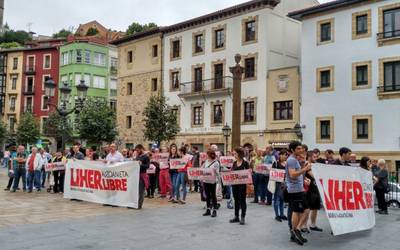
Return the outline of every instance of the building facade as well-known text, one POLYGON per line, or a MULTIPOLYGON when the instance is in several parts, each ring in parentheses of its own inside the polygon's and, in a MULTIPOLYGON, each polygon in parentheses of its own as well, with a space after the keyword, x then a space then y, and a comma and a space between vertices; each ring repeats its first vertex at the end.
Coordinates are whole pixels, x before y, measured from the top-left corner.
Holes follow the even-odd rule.
POLYGON ((304 142, 312 148, 317 147, 323 150, 328 149, 338 150, 342 145, 350 148, 360 156, 367 156, 386 159, 391 169, 400 168, 400 104, 400 2, 395 0, 384 1, 335 1, 315 7, 293 12, 289 16, 302 21, 302 37, 301 70, 303 83, 301 93, 301 125, 303 126, 304 142))
POLYGON ((112 43, 118 46, 118 56, 119 60, 118 73, 117 124, 121 143, 130 149, 135 145, 140 143, 145 145, 150 144, 144 137, 144 126, 142 113, 150 97, 161 93, 162 89, 162 34, 158 28, 139 33, 115 41, 112 43))
POLYGON ((234 56, 239 53, 242 57, 241 63, 244 68, 241 95, 241 132, 241 145, 264 147, 267 143, 286 144, 289 140, 298 138, 294 129, 298 115, 294 107, 298 107, 298 98, 291 98, 279 104, 278 109, 282 111, 280 116, 276 116, 277 120, 267 112, 274 110, 269 106, 274 104, 272 97, 280 98, 276 80, 282 75, 282 82, 290 83, 298 86, 289 88, 294 94, 300 83, 295 78, 288 80, 288 74, 297 74, 288 69, 283 73, 272 71, 278 69, 298 66, 300 61, 300 24, 286 16, 289 11, 314 5, 317 1, 251 1, 164 28, 163 47, 163 89, 169 103, 177 113, 181 130, 176 139, 177 144, 185 143, 198 146, 201 150, 207 148, 211 144, 216 144, 223 150, 225 142, 221 129, 225 124, 232 125, 232 75, 228 68, 235 65, 234 56))

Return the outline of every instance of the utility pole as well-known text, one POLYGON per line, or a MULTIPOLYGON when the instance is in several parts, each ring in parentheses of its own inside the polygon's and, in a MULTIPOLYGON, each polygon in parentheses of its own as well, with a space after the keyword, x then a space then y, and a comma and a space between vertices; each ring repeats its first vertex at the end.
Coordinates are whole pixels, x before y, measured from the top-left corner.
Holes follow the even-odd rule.
POLYGON ((240 67, 241 55, 236 53, 235 58, 236 66, 230 67, 230 71, 233 76, 233 94, 232 103, 232 130, 231 147, 232 151, 237 147, 241 145, 241 89, 242 77, 245 69, 241 66, 240 67))

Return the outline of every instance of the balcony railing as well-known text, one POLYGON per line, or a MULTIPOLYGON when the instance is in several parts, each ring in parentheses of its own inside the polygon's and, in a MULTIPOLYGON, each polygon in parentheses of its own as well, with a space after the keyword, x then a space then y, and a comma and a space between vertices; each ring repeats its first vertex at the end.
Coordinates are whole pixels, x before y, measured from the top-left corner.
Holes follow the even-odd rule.
POLYGON ((382 32, 377 34, 377 39, 380 40, 395 38, 400 38, 400 30, 393 30, 395 31, 382 32))
POLYGON ((396 92, 400 92, 400 85, 386 85, 382 86, 379 86, 378 89, 378 94, 385 93, 396 92))
POLYGON ((36 72, 34 63, 33 65, 26 65, 25 69, 25 73, 28 74, 35 74, 36 72))
POLYGON ((211 95, 229 95, 232 91, 233 83, 233 79, 230 77, 222 77, 220 78, 210 79, 199 81, 195 81, 191 82, 181 83, 181 89, 179 95, 180 97, 185 98, 200 96, 211 95))
POLYGON ((25 95, 34 95, 34 91, 33 87, 29 87, 26 89, 25 90, 23 93, 25 95))

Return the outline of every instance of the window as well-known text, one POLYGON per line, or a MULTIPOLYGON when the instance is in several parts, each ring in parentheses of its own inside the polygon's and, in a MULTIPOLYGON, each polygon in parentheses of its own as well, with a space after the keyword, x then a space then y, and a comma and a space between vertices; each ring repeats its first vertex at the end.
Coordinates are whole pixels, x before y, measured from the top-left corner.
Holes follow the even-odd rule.
POLYGON ((320 40, 321 42, 330 41, 331 39, 331 24, 329 23, 323 23, 325 24, 321 24, 321 36, 320 40))
POLYGON ((293 118, 293 101, 283 101, 279 102, 274 102, 274 120, 292 120, 293 118))
POLYGON ((213 124, 223 124, 223 105, 221 104, 217 104, 213 105, 213 124))
POLYGON ((203 76, 203 71, 202 67, 199 67, 194 69, 194 92, 198 92, 202 91, 203 84, 202 80, 203 76))
POLYGON ((330 77, 331 72, 328 70, 324 70, 326 71, 321 71, 320 74, 320 87, 323 88, 329 88, 331 85, 330 81, 331 75, 330 77))
POLYGON ((13 70, 17 70, 18 68, 18 58, 13 58, 13 70))
POLYGON ((10 132, 14 133, 15 132, 16 118, 15 116, 10 116, 9 119, 9 128, 10 132))
POLYGON ((356 84, 357 86, 361 86, 368 85, 368 65, 361 65, 356 67, 356 77, 357 79, 356 84))
POLYGON ((158 79, 157 78, 153 78, 151 81, 151 85, 152 87, 151 88, 153 92, 156 91, 157 91, 158 87, 158 79))
POLYGON ((82 50, 81 49, 77 49, 76 52, 76 63, 82 63, 82 50))
POLYGON ((356 34, 359 35, 365 34, 368 33, 368 14, 363 14, 365 15, 360 15, 356 17, 356 34))
POLYGON ((133 52, 132 51, 128 51, 127 56, 127 61, 128 63, 132 63, 133 61, 133 52))
POLYGON ((61 77, 61 83, 63 83, 61 84, 68 83, 68 76, 65 75, 61 77))
POLYGON ((180 56, 180 40, 176 40, 172 42, 172 58, 179 58, 180 56))
POLYGON ((255 105, 254 101, 247 101, 245 102, 244 103, 244 122, 251 122, 255 121, 255 105))
POLYGON ((334 89, 334 75, 333 77, 334 71, 334 66, 327 66, 329 67, 317 68, 316 73, 317 71, 317 92, 329 91, 333 91, 334 89))
POLYGON ((13 112, 15 111, 16 105, 16 97, 14 96, 10 96, 9 101, 10 111, 13 112))
POLYGON ((28 56, 27 69, 27 71, 31 72, 35 70, 35 57, 33 56, 28 56))
POLYGON ((246 22, 245 27, 246 25, 246 31, 245 40, 246 42, 250 41, 254 41, 256 38, 256 22, 255 20, 251 20, 253 21, 246 22))
POLYGON ((100 66, 104 66, 106 65, 105 54, 101 53, 99 53, 95 52, 94 55, 94 64, 100 66))
POLYGON ((180 85, 179 79, 180 73, 179 71, 173 71, 175 72, 171 72, 171 90, 175 90, 179 89, 180 85))
POLYGON ((383 13, 384 31, 383 29, 384 34, 384 38, 400 37, 400 8, 395 8, 397 9, 392 9, 384 11, 383 13))
POLYGON ((193 125, 202 125, 203 123, 203 106, 197 106, 193 107, 193 125))
POLYGON ((223 79, 224 75, 223 68, 224 64, 222 63, 218 64, 214 64, 214 89, 219 89, 223 88, 223 79))
POLYGON ((127 116, 126 119, 126 127, 127 129, 131 129, 132 127, 132 116, 127 116))
POLYGON ((115 100, 110 100, 110 108, 114 111, 118 110, 117 109, 117 101, 115 100))
POLYGON ((255 59, 254 57, 252 58, 246 58, 244 62, 245 67, 244 78, 251 78, 255 77, 255 59))
POLYGON ((320 121, 320 139, 323 140, 329 140, 331 139, 330 128, 331 130, 331 125, 330 120, 324 120, 320 121))
POLYGON ((334 42, 334 18, 330 18, 332 19, 328 19, 322 20, 317 22, 317 45, 323 45, 328 44, 334 42))
POLYGON ((105 77, 99 76, 93 76, 93 87, 95 88, 99 88, 104 89, 105 87, 105 77))
POLYGON ((178 124, 179 126, 180 118, 180 110, 179 106, 175 106, 171 108, 171 112, 173 113, 176 118, 178 124))
POLYGON ((27 77, 27 79, 26 92, 31 93, 35 92, 34 91, 34 78, 32 77, 27 77))
POLYGON ((25 106, 25 110, 23 111, 28 112, 32 112, 33 108, 33 98, 31 97, 27 97, 26 100, 25 106))
POLYGON ((90 75, 88 74, 84 74, 84 82, 86 86, 91 86, 91 84, 90 75))
POLYGON ((152 56, 153 58, 158 57, 158 45, 153 45, 152 48, 152 56))
POLYGON ((75 74, 75 86, 78 86, 79 85, 81 80, 82 80, 81 75, 82 74, 75 74))
POLYGON ((89 50, 85 50, 85 62, 86 64, 90 64, 91 62, 91 51, 89 50))
POLYGON ((368 119, 357 119, 357 139, 368 139, 368 119))
POLYGON ((132 82, 128 82, 127 85, 127 95, 132 95, 133 91, 133 89, 132 82))
POLYGON ((200 53, 204 51, 203 36, 203 34, 199 34, 194 37, 195 41, 195 51, 193 52, 197 53, 200 53))
POLYGON ((353 143, 372 143, 372 115, 355 115, 357 116, 353 116, 353 143))
POLYGON ((50 75, 43 75, 42 88, 42 90, 45 90, 45 82, 51 78, 50 75))
POLYGON ((67 65, 69 62, 69 53, 67 52, 63 52, 62 55, 62 65, 67 65))
POLYGON ((396 91, 400 91, 400 61, 393 61, 391 62, 387 62, 383 64, 384 66, 384 90, 385 92, 396 91))
POLYGON ((11 88, 12 90, 16 90, 17 82, 18 77, 16 76, 12 76, 11 81, 11 88))
POLYGON ((113 97, 117 96, 117 80, 111 79, 110 82, 110 96, 113 97))
POLYGON ((223 48, 225 44, 225 30, 223 29, 219 29, 215 31, 215 48, 223 48))
POLYGON ((48 100, 49 102, 48 96, 44 96, 46 95, 42 96, 42 108, 40 109, 44 110, 48 110, 48 100))

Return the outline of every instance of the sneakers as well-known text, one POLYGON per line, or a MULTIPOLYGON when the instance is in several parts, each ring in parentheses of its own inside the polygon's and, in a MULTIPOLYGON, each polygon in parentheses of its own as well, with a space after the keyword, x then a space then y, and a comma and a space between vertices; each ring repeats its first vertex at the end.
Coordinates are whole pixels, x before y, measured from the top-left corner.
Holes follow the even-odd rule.
POLYGON ((275 219, 276 221, 281 222, 282 222, 282 219, 280 217, 276 216, 275 219))
POLYGON ((302 236, 304 235, 302 235, 300 230, 294 229, 296 230, 293 230, 294 235, 296 239, 301 241, 302 243, 306 243, 307 241, 307 239, 302 236))
POLYGON ((213 210, 212 213, 211 217, 213 217, 213 218, 217 216, 216 210, 213 210))
POLYGON ((204 212, 203 216, 210 216, 211 214, 211 213, 210 209, 207 209, 205 213, 204 212))
POLYGON ((240 221, 240 225, 245 225, 245 217, 241 217, 240 221))
POLYGON ((280 216, 281 220, 287 221, 289 219, 285 216, 280 216))
POLYGON ((303 233, 308 233, 309 235, 310 231, 308 228, 302 228, 301 231, 303 233))
POLYGON ((5 188, 4 191, 10 191, 10 188, 5 188))
POLYGON ((238 217, 236 217, 234 218, 228 221, 231 223, 239 223, 240 221, 238 217))
POLYGON ((304 244, 303 241, 301 241, 298 237, 297 238, 295 233, 294 231, 296 230, 292 230, 290 231, 291 235, 290 240, 296 243, 301 246, 304 244))
POLYGON ((257 203, 260 205, 266 205, 265 201, 261 201, 257 203))
POLYGON ((386 210, 382 210, 377 213, 383 215, 388 215, 388 211, 386 210))
POLYGON ((16 190, 15 189, 11 189, 10 192, 16 192, 16 190))
POLYGON ((177 202, 182 205, 186 204, 186 202, 182 200, 178 200, 177 202))
POLYGON ((321 232, 324 230, 316 226, 313 227, 310 227, 310 230, 313 231, 321 232))

